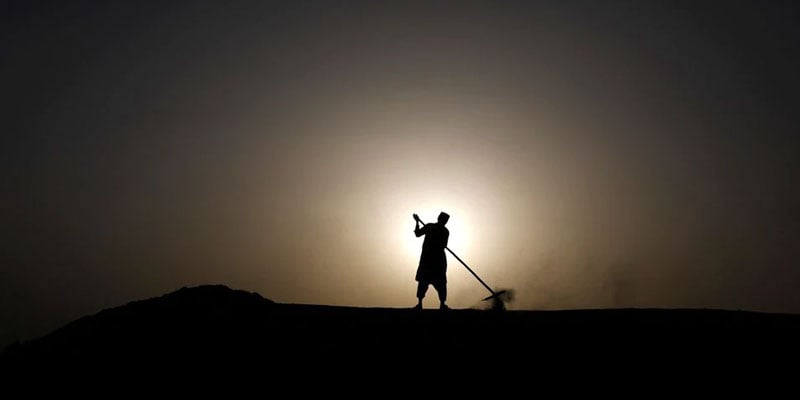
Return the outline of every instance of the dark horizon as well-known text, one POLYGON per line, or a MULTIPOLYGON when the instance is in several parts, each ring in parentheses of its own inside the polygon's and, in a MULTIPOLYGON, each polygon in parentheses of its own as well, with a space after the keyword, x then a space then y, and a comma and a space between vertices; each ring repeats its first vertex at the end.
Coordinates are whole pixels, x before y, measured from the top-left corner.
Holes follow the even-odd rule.
MULTIPOLYGON (((414 275, 422 242, 413 235, 412 212, 432 221, 441 210, 450 213, 450 247, 494 287, 516 289, 511 309, 613 308, 617 307, 704 308, 800 313, 800 159, 800 74, 800 5, 792 1, 674 2, 657 3, 425 1, 395 2, 128 2, 114 1, 9 1, 0 6, 1 83, 4 114, 0 214, 3 238, 0 266, 0 344, 44 333, 72 319, 106 308, 197 284, 216 283, 260 293, 276 302, 409 308, 416 303, 414 275)), ((455 308, 474 307, 487 292, 455 260, 449 259, 449 305, 455 308)))
POLYGON ((800 316, 719 310, 612 309, 544 311, 426 310, 286 304, 274 303, 255 294, 216 285, 185 288, 157 297, 138 301, 83 318, 43 337, 14 344, 0 352, 0 368, 10 377, 38 375, 56 370, 59 375, 101 376, 110 371, 117 377, 147 384, 149 374, 162 376, 161 369, 168 375, 198 369, 219 379, 241 368, 251 372, 260 369, 252 361, 264 359, 284 367, 270 373, 270 378, 321 373, 327 376, 341 370, 342 359, 352 363, 345 370, 351 374, 357 367, 384 375, 392 368, 405 368, 434 349, 438 358, 455 365, 461 360, 502 374, 507 380, 507 366, 517 361, 534 359, 549 370, 562 370, 553 366, 587 360, 613 360, 620 365, 612 370, 617 375, 626 368, 652 375, 655 368, 717 370, 721 367, 742 371, 774 364, 776 359, 795 360, 800 316), (139 373, 120 373, 134 368, 139 373))

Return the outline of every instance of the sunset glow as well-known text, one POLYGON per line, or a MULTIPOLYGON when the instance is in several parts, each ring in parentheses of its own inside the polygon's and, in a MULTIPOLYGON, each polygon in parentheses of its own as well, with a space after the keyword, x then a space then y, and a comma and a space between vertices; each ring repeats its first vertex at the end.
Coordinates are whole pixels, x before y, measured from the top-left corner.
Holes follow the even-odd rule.
MULTIPOLYGON (((415 1, 224 1, 164 1, 33 1, 0 7, 1 81, 4 102, 0 220, 5 237, 0 270, 0 345, 107 307, 193 285, 220 284, 257 293, 277 302, 374 307, 413 307, 416 303, 414 280, 423 240, 414 236, 413 212, 432 223, 441 211, 449 213, 450 247, 492 286, 517 289, 512 309, 628 308, 632 307, 715 308, 799 313, 800 161, 798 6, 796 2, 415 1)), ((455 308, 479 307, 488 291, 448 254, 449 305, 455 308)))

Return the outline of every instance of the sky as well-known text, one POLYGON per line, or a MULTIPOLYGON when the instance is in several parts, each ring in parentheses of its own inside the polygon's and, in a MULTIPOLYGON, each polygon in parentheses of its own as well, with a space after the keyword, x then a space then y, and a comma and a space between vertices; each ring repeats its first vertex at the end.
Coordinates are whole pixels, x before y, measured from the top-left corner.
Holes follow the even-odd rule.
MULTIPOLYGON (((256 292, 273 301, 370 307, 410 307, 416 304, 414 277, 423 240, 414 236, 412 212, 432 222, 441 210, 450 213, 450 248, 494 288, 513 288, 517 296, 510 309, 555 309, 620 307, 713 308, 800 313, 800 160, 800 74, 800 7, 793 1, 667 2, 615 1, 404 1, 400 2, 112 1, 5 1, 0 6, 0 86, 2 145, 0 149, 0 343, 42 334, 82 315, 189 286, 214 283, 256 292)), ((449 305, 458 308, 477 307, 488 293, 454 258, 448 258, 449 305)), ((431 289, 425 307, 436 307, 435 291, 431 289)))

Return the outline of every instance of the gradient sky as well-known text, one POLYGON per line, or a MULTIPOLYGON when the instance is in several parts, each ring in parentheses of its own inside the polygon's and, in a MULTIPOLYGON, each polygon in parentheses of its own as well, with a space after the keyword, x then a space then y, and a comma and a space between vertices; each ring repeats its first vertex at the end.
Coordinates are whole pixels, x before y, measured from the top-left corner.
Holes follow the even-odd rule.
MULTIPOLYGON (((1 193, 0 342, 41 334, 78 316, 196 284, 221 283, 281 302, 366 306, 410 307, 416 303, 414 275, 422 242, 412 234, 414 211, 431 222, 442 209, 450 213, 451 248, 492 286, 516 289, 517 298, 510 308, 694 307, 800 312, 800 137, 800 7, 794 1, 710 2, 575 1, 525 2, 455 1, 407 2, 117 1, 11 1, 0 4, 1 193)), ((476 307, 486 290, 451 257, 449 266, 450 302, 453 307, 476 307)), ((425 305, 436 306, 433 290, 425 305)))

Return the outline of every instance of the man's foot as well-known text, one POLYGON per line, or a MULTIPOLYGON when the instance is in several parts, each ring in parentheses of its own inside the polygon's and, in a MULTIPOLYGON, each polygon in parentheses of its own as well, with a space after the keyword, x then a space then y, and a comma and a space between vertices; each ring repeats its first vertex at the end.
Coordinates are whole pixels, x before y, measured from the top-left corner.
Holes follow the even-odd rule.
POLYGON ((450 310, 450 309, 446 304, 442 303, 441 305, 440 303, 440 310, 450 310))
POLYGON ((412 308, 415 310, 422 310, 422 305, 420 304, 418 304, 414 307, 412 308))

